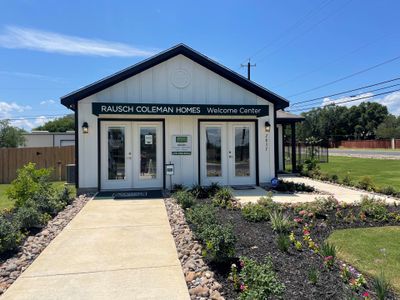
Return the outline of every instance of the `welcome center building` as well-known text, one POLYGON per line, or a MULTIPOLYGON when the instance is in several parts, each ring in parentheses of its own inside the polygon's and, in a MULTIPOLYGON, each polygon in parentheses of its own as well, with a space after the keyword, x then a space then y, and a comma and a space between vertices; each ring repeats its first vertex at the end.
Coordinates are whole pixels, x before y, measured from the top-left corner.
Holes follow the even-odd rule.
POLYGON ((277 111, 289 106, 288 101, 183 44, 174 47, 110 76, 69 94, 61 98, 61 103, 75 112, 76 156, 76 184, 79 192, 157 189, 166 189, 172 184, 182 184, 188 186, 195 184, 208 185, 214 182, 231 186, 268 184, 276 175, 279 166, 278 147, 278 135, 282 135, 282 127, 277 125, 277 111))

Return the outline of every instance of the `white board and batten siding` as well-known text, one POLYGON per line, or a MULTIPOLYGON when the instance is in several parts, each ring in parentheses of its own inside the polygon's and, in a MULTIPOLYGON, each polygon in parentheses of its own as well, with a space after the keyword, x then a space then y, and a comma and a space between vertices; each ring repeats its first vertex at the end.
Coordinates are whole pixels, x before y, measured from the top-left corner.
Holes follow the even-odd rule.
MULTIPOLYGON (((264 127, 265 121, 269 121, 273 129, 273 117, 274 109, 273 104, 233 83, 182 55, 178 55, 170 59, 136 75, 84 99, 78 102, 78 123, 79 129, 85 121, 89 126, 89 134, 83 134, 79 130, 79 188, 96 188, 98 184, 97 172, 98 168, 97 116, 92 114, 92 102, 180 104, 212 104, 263 105, 269 104, 269 115, 258 119, 259 130, 258 134, 259 144, 259 177, 260 183, 268 182, 274 175, 274 130, 270 132, 266 138, 264 127)), ((189 186, 198 182, 198 169, 197 124, 199 119, 209 118, 208 116, 173 116, 131 115, 107 115, 106 118, 164 118, 166 129, 166 163, 175 163, 175 174, 173 178, 174 183, 180 183, 189 186), (192 156, 171 156, 171 150, 172 135, 187 134, 192 135, 192 156)), ((214 116, 210 118, 215 119, 221 118, 214 116)), ((226 119, 235 117, 221 117, 226 119)), ((253 120, 256 117, 248 117, 253 120)))

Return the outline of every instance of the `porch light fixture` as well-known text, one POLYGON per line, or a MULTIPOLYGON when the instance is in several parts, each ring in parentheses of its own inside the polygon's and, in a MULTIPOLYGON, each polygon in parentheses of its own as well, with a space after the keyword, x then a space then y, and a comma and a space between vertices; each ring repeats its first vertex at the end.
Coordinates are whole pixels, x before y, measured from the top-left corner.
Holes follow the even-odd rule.
POLYGON ((270 132, 271 126, 269 122, 267 120, 265 123, 265 132, 268 132, 266 133, 270 132))
POLYGON ((89 132, 89 127, 87 122, 84 122, 82 126, 82 131, 85 135, 86 134, 89 132))

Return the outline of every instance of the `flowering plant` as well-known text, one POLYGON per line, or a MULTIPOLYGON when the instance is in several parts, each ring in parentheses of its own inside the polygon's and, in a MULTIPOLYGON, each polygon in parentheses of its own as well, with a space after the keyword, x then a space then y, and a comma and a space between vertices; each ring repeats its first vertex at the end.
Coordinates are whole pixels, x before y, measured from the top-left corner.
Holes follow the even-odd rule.
POLYGON ((371 300, 371 298, 369 292, 368 293, 367 291, 362 294, 364 300, 371 300))
POLYGON ((360 288, 362 286, 366 285, 366 281, 364 276, 360 273, 356 271, 353 267, 345 264, 340 265, 340 275, 345 283, 348 283, 352 289, 356 290, 360 288))
POLYGON ((308 224, 305 224, 303 227, 303 239, 307 244, 310 250, 311 250, 316 253, 318 253, 319 250, 317 245, 312 239, 310 235, 310 229, 308 224))
POLYGON ((331 268, 334 264, 334 257, 332 256, 327 256, 325 257, 324 258, 324 265, 328 267, 329 268, 331 268))
POLYGON ((232 264, 231 267, 231 271, 229 275, 229 279, 233 282, 234 289, 237 290, 241 289, 242 283, 241 284, 240 279, 237 266, 235 265, 237 264, 232 264))
POLYGON ((295 218, 294 217, 294 222, 298 223, 299 224, 303 222, 303 219, 299 217, 295 218))

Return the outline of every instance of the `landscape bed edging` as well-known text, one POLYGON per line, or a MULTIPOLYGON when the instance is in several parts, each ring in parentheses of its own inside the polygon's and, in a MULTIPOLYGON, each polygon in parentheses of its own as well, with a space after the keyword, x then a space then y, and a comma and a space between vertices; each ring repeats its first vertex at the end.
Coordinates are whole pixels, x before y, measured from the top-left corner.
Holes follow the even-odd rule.
POLYGON ((2 295, 9 287, 32 263, 39 255, 50 243, 69 223, 85 205, 91 198, 84 195, 81 195, 74 200, 72 204, 68 205, 65 209, 61 211, 51 220, 47 224, 41 231, 34 235, 31 235, 27 237, 17 253, 3 262, 0 266, 0 295, 2 295))
POLYGON ((226 299, 221 295, 220 291, 222 287, 214 278, 214 273, 212 272, 204 261, 202 255, 202 246, 194 237, 192 232, 187 223, 182 208, 177 204, 175 200, 169 198, 164 200, 167 211, 172 233, 175 243, 177 249, 178 255, 189 291, 190 297, 197 300, 203 299, 222 300, 226 299))

